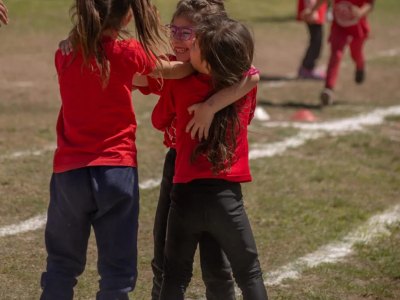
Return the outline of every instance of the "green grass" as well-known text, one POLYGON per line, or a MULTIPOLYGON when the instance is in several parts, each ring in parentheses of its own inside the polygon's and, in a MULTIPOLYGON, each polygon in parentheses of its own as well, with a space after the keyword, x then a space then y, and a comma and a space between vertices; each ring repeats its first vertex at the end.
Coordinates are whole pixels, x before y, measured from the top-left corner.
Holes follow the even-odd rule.
POLYGON ((274 299, 292 299, 291 297, 298 299, 375 299, 400 299, 400 224, 396 224, 388 228, 391 233, 387 236, 383 236, 369 244, 362 243, 355 246, 353 255, 344 261, 337 264, 324 264, 312 269, 305 271, 302 282, 288 281, 290 288, 284 288, 276 293, 274 299))
MULTIPOLYGON (((346 136, 326 137, 310 142, 299 148, 286 151, 283 155, 251 161, 253 182, 243 185, 246 208, 254 230, 264 273, 273 270, 328 243, 340 239, 371 216, 399 203, 400 163, 398 117, 388 117, 383 125, 369 128, 363 132, 355 132, 346 136)), ((2 39, 7 40, 0 46, 0 150, 1 156, 33 149, 39 150, 56 141, 55 128, 60 103, 53 59, 55 50, 60 39, 65 37, 70 28, 68 10, 72 1, 60 0, 11 0, 6 2, 10 11, 10 25, 0 29, 2 39), (16 81, 33 82, 32 86, 23 88, 12 85, 16 81)), ((297 280, 287 280, 284 285, 268 288, 272 299, 399 299, 399 228, 393 227, 391 236, 370 245, 358 245, 353 257, 340 264, 323 266, 305 271, 305 276, 297 280)), ((229 0, 226 7, 233 17, 249 20, 253 26, 256 39, 256 65, 265 75, 282 75, 295 71, 303 53, 307 39, 304 26, 294 21, 296 6, 295 1, 270 0, 245 0, 229 0)), ((52 150, 43 155, 11 159, 0 157, 0 227, 24 220, 46 211, 49 195, 49 183, 52 167, 52 150)), ((370 111, 375 108, 398 104, 400 99, 398 57, 374 59, 368 62, 368 81, 363 87, 353 84, 353 67, 347 54, 342 68, 336 93, 339 104, 329 108, 311 109, 321 121, 343 118, 370 111)), ((0 299, 37 300, 40 294, 39 279, 45 265, 46 256, 43 239, 43 229, 18 235, 0 238, 0 299)), ((151 127, 150 113, 158 97, 146 97, 133 93, 133 102, 139 124, 137 135, 140 180, 160 178, 166 149, 162 144, 162 134, 151 127)), ((259 86, 259 99, 271 103, 264 107, 274 120, 287 121, 300 107, 280 106, 288 102, 313 106, 318 106, 318 94, 324 83, 295 81, 274 89, 262 82, 259 86)), ((139 279, 132 299, 149 300, 151 286, 152 229, 159 189, 141 190, 141 205, 139 247, 139 279)), ((380 51, 398 47, 396 38, 400 24, 398 0, 379 1, 371 18, 375 37, 367 43, 366 53, 372 56, 380 51)), ((86 272, 80 277, 75 299, 81 300, 92 299, 97 291, 96 248, 95 241, 91 237, 86 272)), ((291 128, 266 128, 256 121, 251 126, 250 143, 272 143, 296 135, 299 130, 291 128)), ((188 296, 197 298, 204 294, 199 265, 196 259, 195 274, 188 296)), ((167 24, 174 9, 175 1, 155 0, 163 18, 167 24)), ((327 62, 327 47, 322 61, 327 62)))

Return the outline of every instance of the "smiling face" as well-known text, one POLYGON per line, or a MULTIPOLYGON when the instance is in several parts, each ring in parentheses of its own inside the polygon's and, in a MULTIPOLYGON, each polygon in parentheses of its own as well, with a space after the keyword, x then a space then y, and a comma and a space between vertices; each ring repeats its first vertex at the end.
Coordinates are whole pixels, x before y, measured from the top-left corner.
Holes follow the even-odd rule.
MULTIPOLYGON (((171 46, 176 57, 178 61, 187 62, 191 61, 190 60, 190 51, 192 47, 192 40, 194 37, 194 32, 193 35, 191 39, 186 41, 183 41, 178 38, 180 37, 175 37, 171 36, 170 39, 171 46)), ((186 18, 177 16, 173 19, 172 25, 173 25, 177 27, 181 27, 194 28, 195 26, 196 25, 186 18)), ((189 33, 183 31, 182 34, 182 38, 185 38, 185 35, 189 33)))

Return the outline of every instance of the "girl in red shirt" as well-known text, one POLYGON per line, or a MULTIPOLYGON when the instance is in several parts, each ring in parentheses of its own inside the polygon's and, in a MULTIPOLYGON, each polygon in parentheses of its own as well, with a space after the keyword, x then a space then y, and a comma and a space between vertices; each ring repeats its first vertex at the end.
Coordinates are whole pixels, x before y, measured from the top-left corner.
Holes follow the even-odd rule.
MULTIPOLYGON (((323 34, 323 25, 325 22, 328 5, 326 2, 325 4, 320 6, 318 10, 314 13, 310 19, 305 22, 308 28, 310 36, 309 46, 308 47, 300 68, 299 67, 298 76, 305 79, 312 79, 323 80, 326 78, 326 74, 322 72, 315 70, 316 62, 319 58, 322 46, 323 34)), ((304 21, 302 16, 310 10, 315 4, 317 0, 298 0, 298 7, 297 20, 304 21)))
POLYGON ((223 88, 231 87, 241 81, 245 73, 250 69, 253 56, 254 44, 249 31, 241 24, 220 15, 203 17, 202 24, 195 29, 196 37, 190 53, 192 65, 199 73, 180 80, 172 80, 167 83, 152 116, 153 125, 158 129, 164 131, 176 116, 176 148, 177 152, 174 181, 171 193, 171 202, 168 220, 168 230, 165 248, 164 277, 161 291, 160 300, 181 300, 191 279, 193 259, 198 243, 205 234, 212 236, 222 248, 231 264, 235 279, 241 289, 245 300, 267 300, 267 295, 263 281, 255 243, 249 222, 243 206, 240 182, 251 181, 251 176, 249 170, 248 155, 247 126, 251 120, 256 100, 255 89, 242 99, 216 113, 213 120, 208 138, 201 141, 194 139, 186 131, 187 124, 191 117, 187 109, 188 105, 200 102, 223 88))
POLYGON ((170 63, 156 60, 153 53, 162 41, 157 30, 160 25, 157 11, 149 0, 76 0, 74 8, 76 19, 69 37, 74 53, 65 57, 57 50, 55 61, 59 81, 62 104, 57 124, 57 147, 54 157, 53 173, 50 185, 50 201, 48 211, 48 219, 45 231, 45 242, 48 255, 46 272, 42 274, 41 285, 43 289, 41 300, 72 300, 74 286, 85 267, 87 246, 91 228, 93 226, 98 248, 98 270, 101 280, 96 300, 127 300, 129 292, 134 289, 137 276, 137 241, 139 198, 135 135, 137 125, 131 101, 131 90, 133 77, 136 73, 160 75, 171 78, 188 76, 193 71, 190 65, 179 62, 170 63), (120 32, 134 17, 139 39, 117 40, 120 32), (178 72, 172 74, 172 68, 178 72))
MULTIPOLYGON (((151 264, 154 275, 153 279, 152 300, 158 300, 161 288, 164 260, 164 252, 166 236, 168 215, 171 202, 170 194, 172 187, 175 170, 176 148, 176 117, 164 132, 164 145, 169 148, 165 160, 153 232, 154 242, 154 257, 151 264)), ((171 24, 167 25, 171 46, 175 55, 170 55, 169 60, 190 61, 190 51, 192 47, 192 39, 194 35, 194 29, 201 20, 203 15, 218 13, 226 14, 223 0, 182 0, 177 4, 177 8, 173 16, 171 24)), ((235 299, 234 281, 231 276, 231 267, 217 241, 210 234, 204 233, 199 242, 201 267, 205 286, 207 299, 235 299)), ((244 96, 255 87, 259 79, 259 75, 244 76, 241 83, 232 88, 221 91, 211 97, 206 103, 206 114, 215 114, 207 110, 210 106, 213 110, 215 105, 209 106, 209 103, 226 103, 225 107, 244 96)), ((167 84, 167 79, 162 86, 160 81, 149 76, 135 76, 133 85, 145 94, 153 93, 160 95, 166 90, 162 88, 167 84)), ((252 73, 258 73, 254 69, 252 73)), ((198 106, 196 114, 198 118, 198 106)), ((153 112, 157 115, 157 109, 153 112)))
MULTIPOLYGON (((331 34, 329 39, 331 46, 331 55, 328 67, 325 87, 321 94, 321 100, 324 105, 329 105, 334 103, 333 90, 335 86, 341 61, 342 60, 344 47, 348 44, 350 44, 351 56, 356 66, 355 79, 356 83, 360 84, 364 82, 365 78, 365 59, 363 51, 363 46, 369 34, 370 28, 366 17, 373 9, 374 0, 334 0, 333 13, 333 21, 331 29, 331 34)), ((319 0, 309 13, 305 14, 304 18, 308 20, 313 16, 311 15, 329 0, 319 0)))

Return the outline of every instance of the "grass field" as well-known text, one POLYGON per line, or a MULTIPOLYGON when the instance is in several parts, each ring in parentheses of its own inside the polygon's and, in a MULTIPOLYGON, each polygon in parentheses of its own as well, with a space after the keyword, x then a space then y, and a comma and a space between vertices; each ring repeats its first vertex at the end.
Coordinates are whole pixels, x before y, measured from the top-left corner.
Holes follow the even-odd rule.
MULTIPOLYGON (((355 228, 366 222, 370 217, 400 204, 400 116, 388 116, 381 124, 339 134, 323 133, 320 138, 307 141, 303 146, 291 148, 279 155, 251 160, 253 182, 243 185, 246 206, 257 242, 263 272, 273 271, 325 245, 342 239, 355 228)), ((20 222, 45 212, 48 204, 48 188, 52 167, 53 147, 56 141, 55 126, 60 104, 54 61, 54 53, 60 40, 66 37, 70 27, 68 12, 71 0, 5 0, 10 12, 10 25, 0 29, 0 227, 20 222), (17 152, 44 150, 36 155, 13 155, 17 152)), ((400 8, 398 0, 377 1, 376 8, 370 18, 373 30, 365 49, 367 56, 367 82, 359 87, 353 82, 354 68, 347 51, 336 90, 337 104, 326 108, 319 107, 318 94, 323 86, 321 82, 289 81, 271 82, 271 78, 280 77, 284 78, 296 71, 308 39, 305 27, 294 21, 295 0, 230 0, 226 6, 233 17, 247 20, 253 29, 256 41, 256 58, 254 63, 264 76, 259 85, 259 106, 267 110, 273 121, 289 121, 291 116, 302 107, 310 109, 322 122, 339 120, 386 107, 400 105, 399 79, 400 75, 400 8)), ((400 223, 390 225, 386 234, 368 243, 356 243, 350 255, 336 263, 326 263, 313 268, 306 268, 299 279, 286 279, 281 284, 267 287, 271 299, 400 299, 400 223)), ((0 300, 29 300, 40 298, 39 280, 45 264, 43 229, 0 238, 0 300)), ((166 149, 162 146, 162 134, 152 128, 149 115, 158 98, 134 93, 132 98, 139 123, 137 143, 139 154, 139 170, 141 182, 160 178, 166 149)), ((152 228, 159 188, 141 190, 141 204, 139 246, 139 277, 137 287, 130 298, 139 300, 150 299, 152 246, 152 228)), ((255 120, 250 129, 250 144, 270 145, 298 135, 301 129, 279 127, 266 127, 263 122, 255 120)), ((93 299, 97 289, 96 248, 93 237, 90 242, 87 267, 76 289, 76 300, 93 299)), ((187 296, 199 300, 205 294, 199 266, 196 261, 195 274, 187 296)), ((156 0, 164 22, 168 23, 176 1, 156 0)), ((320 65, 327 64, 329 50, 327 44, 320 65)), ((326 37, 330 29, 326 26, 326 37)))

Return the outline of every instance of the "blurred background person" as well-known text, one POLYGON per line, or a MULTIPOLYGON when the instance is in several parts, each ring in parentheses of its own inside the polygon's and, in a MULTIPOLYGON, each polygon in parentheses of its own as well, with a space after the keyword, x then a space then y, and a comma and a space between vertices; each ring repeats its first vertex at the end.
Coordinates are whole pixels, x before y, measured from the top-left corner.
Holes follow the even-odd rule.
POLYGON ((308 47, 301 65, 298 72, 298 77, 306 79, 312 79, 323 80, 326 78, 326 74, 324 72, 316 70, 316 62, 320 56, 322 46, 323 34, 323 25, 326 20, 326 15, 328 6, 328 2, 320 6, 318 10, 313 13, 311 18, 304 20, 303 17, 304 14, 309 12, 313 8, 317 1, 315 0, 298 0, 298 7, 297 20, 304 22, 307 26, 310 35, 310 39, 308 47))

